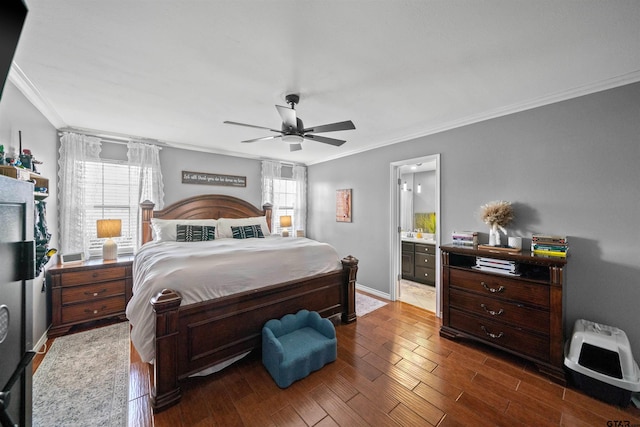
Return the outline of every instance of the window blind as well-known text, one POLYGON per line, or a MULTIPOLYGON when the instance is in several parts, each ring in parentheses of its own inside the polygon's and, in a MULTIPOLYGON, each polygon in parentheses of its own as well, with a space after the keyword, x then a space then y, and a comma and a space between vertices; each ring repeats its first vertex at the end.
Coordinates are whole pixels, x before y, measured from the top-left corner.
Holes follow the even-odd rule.
POLYGON ((128 163, 107 160, 91 161, 85 163, 85 170, 87 186, 85 190, 85 238, 90 256, 100 257, 105 239, 97 238, 96 221, 100 219, 120 219, 122 223, 121 236, 114 239, 118 246, 118 254, 132 254, 138 239, 137 209, 139 189, 139 183, 132 178, 139 176, 137 165, 131 167, 128 163))

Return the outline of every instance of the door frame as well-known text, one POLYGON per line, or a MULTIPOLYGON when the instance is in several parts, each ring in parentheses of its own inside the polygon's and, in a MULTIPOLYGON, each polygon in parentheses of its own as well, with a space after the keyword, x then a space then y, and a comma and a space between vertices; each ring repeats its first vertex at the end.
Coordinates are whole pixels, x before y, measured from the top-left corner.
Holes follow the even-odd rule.
POLYGON ((436 245, 436 316, 441 317, 442 310, 441 305, 441 260, 439 246, 441 240, 440 229, 441 231, 440 174, 440 153, 392 162, 390 164, 390 225, 389 229, 391 242, 390 277, 391 288, 390 297, 392 301, 397 301, 399 294, 399 285, 401 277, 401 240, 400 223, 401 193, 400 170, 401 166, 421 163, 434 162, 435 166, 435 181, 436 245))

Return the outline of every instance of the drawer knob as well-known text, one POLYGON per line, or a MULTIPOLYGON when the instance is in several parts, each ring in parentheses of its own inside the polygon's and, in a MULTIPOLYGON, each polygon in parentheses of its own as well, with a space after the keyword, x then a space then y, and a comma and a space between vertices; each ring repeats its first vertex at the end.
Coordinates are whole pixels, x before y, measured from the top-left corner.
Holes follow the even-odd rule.
POLYGON ((504 310, 501 308, 498 312, 491 310, 488 309, 485 304, 481 304, 481 307, 489 314, 493 316, 497 316, 503 314, 504 310))
POLYGON ((84 293, 85 295, 90 296, 94 296, 94 297, 98 296, 103 293, 107 292, 107 289, 105 288, 101 290, 96 292, 86 291, 84 293))
POLYGON ((504 335, 503 332, 498 333, 500 334, 495 334, 488 331, 487 330, 485 327, 486 326, 481 326, 481 328, 487 336, 494 339, 498 339, 502 337, 504 335))
POLYGON ((425 258, 424 262, 427 263, 428 263, 428 259, 425 258))
POLYGON ((428 273, 424 273, 424 276, 427 277, 430 275, 428 273))
POLYGON ((499 293, 504 291, 505 290, 504 286, 500 286, 499 288, 492 288, 488 286, 487 285, 485 282, 481 282, 481 284, 484 288, 486 290, 492 293, 499 293))
POLYGON ((103 306, 99 309, 84 309, 85 313, 92 314, 97 314, 101 311, 103 311, 107 309, 107 306, 103 306))

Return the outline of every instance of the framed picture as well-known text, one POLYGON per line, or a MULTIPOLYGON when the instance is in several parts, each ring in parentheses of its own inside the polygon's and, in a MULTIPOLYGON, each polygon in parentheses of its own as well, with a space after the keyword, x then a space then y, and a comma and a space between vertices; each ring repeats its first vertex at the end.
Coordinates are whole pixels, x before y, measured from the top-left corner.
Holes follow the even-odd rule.
POLYGON ((352 204, 352 189, 341 189, 336 191, 336 222, 351 222, 352 214, 351 208, 352 204))

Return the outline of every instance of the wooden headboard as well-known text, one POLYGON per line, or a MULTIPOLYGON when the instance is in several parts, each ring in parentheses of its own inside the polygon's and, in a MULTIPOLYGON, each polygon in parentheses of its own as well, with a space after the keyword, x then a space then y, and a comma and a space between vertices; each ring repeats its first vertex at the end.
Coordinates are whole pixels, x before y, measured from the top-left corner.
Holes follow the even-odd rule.
POLYGON ((154 211, 154 203, 147 200, 140 204, 142 211, 142 244, 152 240, 151 222, 151 218, 174 219, 207 219, 230 218, 242 218, 260 216, 266 216, 268 226, 271 227, 272 205, 266 204, 260 209, 249 203, 241 199, 231 196, 225 195, 209 194, 207 195, 200 195, 181 200, 169 206, 162 210, 154 211))

